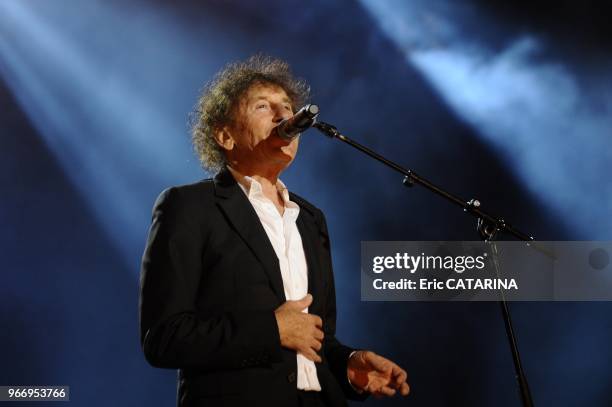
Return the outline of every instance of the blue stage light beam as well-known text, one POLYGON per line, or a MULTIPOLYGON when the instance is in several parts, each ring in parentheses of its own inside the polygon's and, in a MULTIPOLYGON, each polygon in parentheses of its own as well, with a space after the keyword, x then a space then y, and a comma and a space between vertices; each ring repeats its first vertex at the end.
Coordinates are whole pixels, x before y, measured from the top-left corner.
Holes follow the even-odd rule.
MULTIPOLYGON (((88 203, 97 219, 136 274, 135 260, 140 254, 150 216, 150 209, 154 195, 162 187, 202 176, 197 161, 192 153, 186 127, 186 113, 191 109, 197 87, 187 81, 178 66, 191 66, 189 47, 194 45, 171 22, 148 11, 135 15, 128 10, 115 10, 110 3, 91 1, 84 8, 74 7, 74 2, 41 2, 9 1, 0 3, 0 73, 36 129, 65 172, 88 203)), ((200 72, 207 69, 205 64, 199 66, 200 72)))
MULTIPOLYGON (((457 2, 400 1, 361 0, 362 4, 379 24, 381 28, 405 55, 408 62, 419 71, 457 116, 473 127, 476 133, 493 146, 499 157, 523 182, 533 195, 554 212, 560 220, 570 227, 576 239, 610 239, 612 227, 612 84, 608 77, 579 77, 568 66, 584 62, 549 57, 546 41, 527 32, 517 35, 505 31, 503 22, 495 21, 469 4, 457 2)), ((507 197, 520 203, 520 197, 507 197)))

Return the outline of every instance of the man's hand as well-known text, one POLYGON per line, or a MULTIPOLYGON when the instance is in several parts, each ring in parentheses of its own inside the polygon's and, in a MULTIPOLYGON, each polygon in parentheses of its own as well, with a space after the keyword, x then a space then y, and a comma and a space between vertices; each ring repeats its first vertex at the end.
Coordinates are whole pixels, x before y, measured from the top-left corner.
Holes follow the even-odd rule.
POLYGON ((312 303, 312 296, 308 293, 303 299, 295 301, 287 301, 274 311, 279 331, 281 345, 300 353, 310 360, 317 362, 322 362, 321 358, 317 353, 322 347, 321 343, 324 337, 321 317, 314 315, 301 312, 312 303))
POLYGON ((393 396, 398 390, 402 396, 408 395, 410 389, 406 381, 407 377, 407 373, 397 365, 391 361, 370 351, 356 351, 349 359, 347 366, 347 373, 351 384, 356 388, 370 393, 377 397, 386 396, 393 396))

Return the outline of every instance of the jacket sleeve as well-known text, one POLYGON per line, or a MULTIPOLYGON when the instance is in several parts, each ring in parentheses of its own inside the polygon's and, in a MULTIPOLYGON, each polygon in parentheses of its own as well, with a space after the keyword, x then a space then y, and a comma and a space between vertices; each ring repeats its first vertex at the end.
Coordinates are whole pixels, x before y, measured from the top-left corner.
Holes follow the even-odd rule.
POLYGON ((146 360, 155 367, 170 368, 235 369, 282 360, 282 356, 277 324, 273 311, 256 311, 242 310, 223 313, 213 318, 203 319, 196 311, 195 307, 199 284, 206 267, 202 262, 203 254, 206 249, 205 222, 195 209, 203 210, 201 206, 189 202, 180 189, 172 188, 162 192, 154 207, 152 223, 141 266, 139 309, 141 343, 146 360))
POLYGON ((331 256, 331 250, 328 230, 325 218, 320 210, 317 219, 319 226, 321 242, 325 252, 324 267, 329 270, 329 274, 326 311, 323 318, 324 324, 324 343, 325 355, 333 375, 342 388, 344 394, 348 399, 361 401, 368 397, 368 393, 358 393, 349 382, 347 372, 347 365, 350 354, 356 350, 342 344, 335 336, 336 324, 336 309, 335 288, 331 256))

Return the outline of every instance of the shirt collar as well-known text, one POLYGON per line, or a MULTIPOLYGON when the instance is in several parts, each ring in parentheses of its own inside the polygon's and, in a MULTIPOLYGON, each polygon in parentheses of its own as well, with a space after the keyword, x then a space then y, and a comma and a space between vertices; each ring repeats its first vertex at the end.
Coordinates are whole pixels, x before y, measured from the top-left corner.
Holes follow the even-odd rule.
MULTIPOLYGON (((243 175, 238 171, 227 165, 228 169, 243 191, 249 199, 269 199, 264 196, 261 184, 257 180, 252 177, 243 175)), ((298 207, 297 204, 290 200, 289 192, 285 184, 279 179, 277 179, 276 187, 283 201, 286 208, 291 208, 298 207)))

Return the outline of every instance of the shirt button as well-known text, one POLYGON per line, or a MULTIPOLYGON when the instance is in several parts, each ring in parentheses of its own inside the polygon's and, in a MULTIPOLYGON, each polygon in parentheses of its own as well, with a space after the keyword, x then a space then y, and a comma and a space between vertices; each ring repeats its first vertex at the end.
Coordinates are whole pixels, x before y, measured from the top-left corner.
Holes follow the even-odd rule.
POLYGON ((295 382, 296 378, 296 372, 291 372, 287 377, 288 382, 291 383, 295 382))

